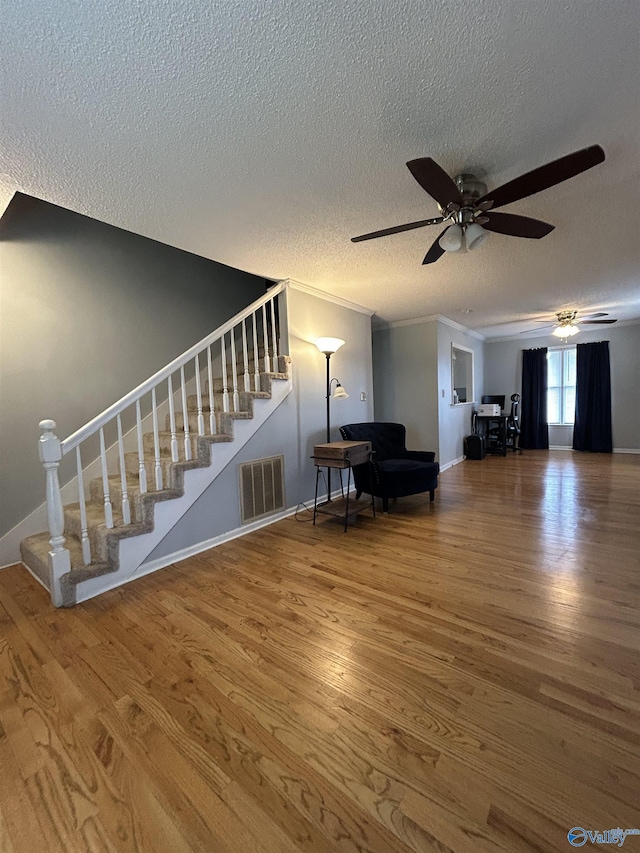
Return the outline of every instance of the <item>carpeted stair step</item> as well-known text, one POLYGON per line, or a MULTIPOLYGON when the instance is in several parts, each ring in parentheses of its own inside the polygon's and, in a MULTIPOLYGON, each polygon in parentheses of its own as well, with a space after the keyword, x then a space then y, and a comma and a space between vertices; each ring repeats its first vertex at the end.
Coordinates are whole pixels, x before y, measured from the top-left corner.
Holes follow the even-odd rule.
MULTIPOLYGON (((234 419, 251 419, 251 414, 239 412, 222 414, 220 421, 220 431, 214 435, 205 435, 207 442, 211 444, 233 441, 233 428, 232 424, 234 419)), ((171 457, 171 432, 165 430, 158 432, 158 441, 161 459, 165 457, 171 457)), ((153 433, 144 433, 143 438, 143 448, 146 464, 147 456, 153 465, 155 441, 153 433)), ((176 433, 179 461, 185 461, 185 447, 184 432, 176 433)), ((197 455, 197 443, 198 435, 196 431, 190 435, 192 458, 197 455)))
MULTIPOLYGON (((149 492, 155 488, 155 465, 153 432, 143 436, 144 450, 144 464, 149 492)), ((172 462, 171 451, 170 432, 164 431, 158 435, 169 435, 169 441, 159 441, 160 447, 160 461, 163 485, 171 484, 171 468, 172 462)), ((137 451, 125 452, 125 470, 127 477, 133 477, 137 483, 139 477, 139 457, 137 451)), ((208 444, 231 442, 234 437, 227 433, 218 432, 215 436, 206 435, 208 444)), ((181 430, 176 436, 178 449, 178 458, 181 463, 185 463, 185 450, 184 435, 181 430)), ((196 433, 190 435, 192 451, 192 458, 196 457, 196 433)))
MULTIPOLYGON (((49 590, 49 535, 46 531, 26 538, 21 543, 20 547, 22 560, 49 590)), ((105 562, 93 562, 85 567, 83 558, 81 542, 75 537, 70 535, 65 537, 65 547, 69 550, 73 580, 77 582, 88 577, 94 577, 111 571, 109 564, 105 562)), ((71 599, 68 603, 72 603, 71 599)))
MULTIPOLYGON (((139 522, 143 520, 142 496, 139 486, 137 477, 129 477, 127 481, 127 495, 130 507, 131 520, 139 522)), ((120 476, 110 476, 108 479, 110 499, 113 505, 122 506, 122 484, 120 476)), ((103 478, 93 478, 90 483, 90 498, 92 503, 102 507, 104 502, 103 478)), ((168 471, 167 479, 162 481, 165 488, 170 488, 170 478, 168 471)), ((155 478, 151 485, 155 488, 155 478)))
MULTIPOLYGON (((125 453, 125 471, 128 478, 134 479, 136 483, 139 481, 139 457, 137 451, 134 451, 125 453)), ((155 488, 155 461, 152 455, 146 454, 144 458, 144 464, 148 487, 155 488)), ((170 482, 172 461, 170 454, 161 455, 160 461, 162 472, 163 484, 170 482)))
MULTIPOLYGON (((87 501, 86 506, 87 531, 91 548, 92 560, 100 562, 109 562, 107 535, 108 530, 105 523, 104 510, 103 505, 87 501)), ((72 536, 81 541, 82 531, 80 505, 77 503, 64 506, 64 525, 65 535, 72 536)), ((124 528, 120 503, 112 502, 112 506, 114 526, 114 531, 124 528)), ((129 527, 140 527, 140 533, 143 526, 137 523, 129 527)))

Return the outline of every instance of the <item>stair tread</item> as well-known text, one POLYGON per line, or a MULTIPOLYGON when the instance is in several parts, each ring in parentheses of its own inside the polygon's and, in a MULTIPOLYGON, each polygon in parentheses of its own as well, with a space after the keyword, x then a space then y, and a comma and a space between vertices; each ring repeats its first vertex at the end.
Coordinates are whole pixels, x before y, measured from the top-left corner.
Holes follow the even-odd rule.
MULTIPOLYGON (((81 542, 74 535, 65 535, 65 546, 70 554, 71 568, 72 572, 82 570, 96 570, 101 569, 108 564, 101 562, 93 562, 87 565, 84 564, 81 542)), ((42 532, 28 537, 22 541, 22 548, 28 551, 46 566, 48 563, 48 554, 50 549, 49 540, 51 535, 47 532, 42 532)))

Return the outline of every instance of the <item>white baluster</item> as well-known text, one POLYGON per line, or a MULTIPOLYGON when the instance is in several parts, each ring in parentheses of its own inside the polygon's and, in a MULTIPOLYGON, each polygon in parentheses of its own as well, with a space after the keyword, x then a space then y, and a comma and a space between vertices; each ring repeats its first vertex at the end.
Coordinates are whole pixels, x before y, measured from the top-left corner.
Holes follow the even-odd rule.
POLYGON ((244 375, 244 391, 251 391, 250 377, 249 375, 248 360, 247 338, 246 327, 246 320, 242 320, 242 335, 243 353, 244 375))
POLYGON ((237 366, 236 349, 234 328, 230 330, 231 346, 232 372, 233 390, 233 410, 237 412, 239 409, 239 399, 237 375, 237 366))
POLYGON ((277 332, 276 334, 276 319, 274 298, 272 297, 270 301, 271 309, 272 342, 272 365, 273 371, 277 372, 279 368, 278 361, 277 332))
POLYGON ((170 421, 171 443, 171 453, 172 461, 176 463, 179 459, 178 445, 176 432, 175 403, 173 395, 172 379, 170 374, 168 380, 168 397, 170 421))
POLYGON ((154 386, 151 392, 152 406, 153 436, 154 434, 154 454, 155 480, 156 490, 160 491, 163 487, 162 468, 161 464, 160 451, 159 436, 158 415, 156 401, 156 390, 154 386))
POLYGON ((83 559, 84 565, 89 565, 91 562, 91 555, 86 513, 86 505, 83 481, 83 474, 80 448, 79 444, 76 449, 77 476, 81 526, 81 539, 83 559))
POLYGON ((205 434, 203 410, 201 387, 200 367, 199 360, 199 354, 196 354, 195 361, 195 370, 197 401, 197 417, 198 433, 201 437, 205 434))
POLYGON ((136 402, 136 417, 137 439, 138 448, 139 470, 139 486, 141 494, 147 493, 147 484, 146 471, 144 459, 144 451, 142 425, 140 406, 140 401, 139 398, 136 402))
POLYGON ((216 424, 214 408, 214 397, 213 378, 212 361, 211 346, 207 346, 207 359, 208 381, 209 400, 210 412, 209 416, 210 432, 211 435, 216 434, 216 424))
POLYGON ((221 339, 222 370, 223 390, 223 412, 229 412, 229 396, 227 384, 227 367, 226 362, 225 339, 224 334, 221 339))
POLYGON ((63 575, 71 571, 70 553, 64 546, 65 541, 64 532, 64 513, 59 484, 58 469, 62 454, 60 442, 53 432, 56 427, 54 420, 44 420, 40 422, 39 427, 43 432, 39 440, 39 456, 46 473, 46 493, 48 524, 50 535, 49 543, 51 547, 49 554, 49 584, 52 603, 59 608, 63 603, 60 579, 63 575))
POLYGON ((184 365, 180 369, 182 405, 183 411, 184 438, 185 458, 186 462, 192 460, 192 452, 190 436, 189 416, 187 398, 187 389, 186 387, 184 365))
POLYGON ((257 313, 253 312, 252 316, 253 338, 254 360, 254 389, 257 393, 261 390, 260 381, 259 358, 257 327, 256 321, 257 313))
POLYGON ((122 506, 123 522, 126 526, 131 523, 131 517, 129 500, 127 488, 127 484, 125 464, 124 449, 122 434, 121 415, 117 414, 117 423, 118 443, 120 470, 122 498, 122 506))
POLYGON ((263 302, 262 309, 262 318, 263 340, 265 355, 264 360, 265 372, 270 372, 269 346, 268 337, 268 330, 265 305, 263 302))
POLYGON ((104 434, 104 429, 101 427, 99 431, 101 464, 104 499, 104 514, 106 527, 110 529, 114 527, 112 507, 109 490, 108 473, 104 434))

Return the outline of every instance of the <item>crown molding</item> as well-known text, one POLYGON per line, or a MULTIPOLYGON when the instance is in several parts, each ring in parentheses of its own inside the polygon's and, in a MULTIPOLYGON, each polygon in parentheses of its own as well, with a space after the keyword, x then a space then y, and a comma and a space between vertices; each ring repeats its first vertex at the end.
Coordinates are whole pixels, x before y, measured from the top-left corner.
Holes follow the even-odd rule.
POLYGON ((277 283, 283 283, 286 287, 306 293, 313 296, 333 303, 366 315, 370 317, 374 315, 375 311, 343 298, 330 293, 325 292, 304 283, 291 279, 285 279, 277 283))
POLYGON ((375 324, 374 331, 377 331, 390 328, 397 328, 437 321, 463 332, 464 333, 481 341, 485 340, 484 336, 478 332, 471 330, 459 323, 439 314, 434 314, 421 317, 389 322, 383 322, 375 324))

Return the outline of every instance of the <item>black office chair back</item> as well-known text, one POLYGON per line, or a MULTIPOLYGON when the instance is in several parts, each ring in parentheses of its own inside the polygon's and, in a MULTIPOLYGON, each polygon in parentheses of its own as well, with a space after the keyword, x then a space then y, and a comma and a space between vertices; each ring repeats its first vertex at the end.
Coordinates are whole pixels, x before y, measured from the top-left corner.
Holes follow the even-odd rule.
POLYGON ((497 404, 500 406, 500 410, 503 411, 505 406, 505 395, 483 395, 481 399, 481 404, 497 404))
POLYGON ((521 399, 519 394, 516 393, 511 396, 511 409, 508 421, 508 429, 518 435, 520 434, 519 419, 518 411, 520 399, 521 399))

